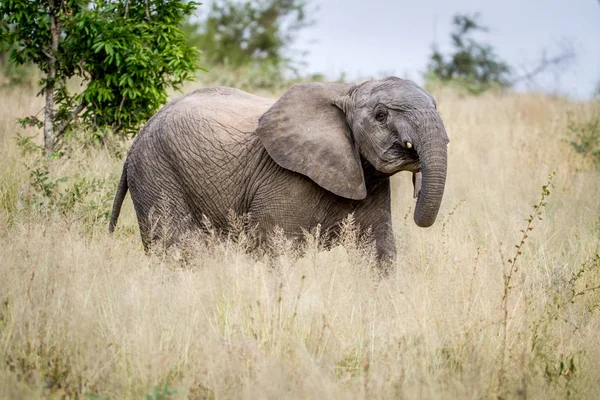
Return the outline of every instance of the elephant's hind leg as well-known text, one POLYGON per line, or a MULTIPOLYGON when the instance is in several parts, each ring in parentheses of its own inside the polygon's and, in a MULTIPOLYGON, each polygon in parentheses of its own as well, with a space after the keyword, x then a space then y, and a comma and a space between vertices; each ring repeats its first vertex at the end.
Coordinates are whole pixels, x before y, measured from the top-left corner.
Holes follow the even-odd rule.
POLYGON ((197 228, 191 213, 186 206, 184 202, 180 202, 173 199, 167 199, 163 198, 155 202, 154 205, 144 210, 137 210, 140 232, 144 248, 147 252, 152 251, 164 251, 173 246, 181 245, 185 239, 189 237, 197 228))

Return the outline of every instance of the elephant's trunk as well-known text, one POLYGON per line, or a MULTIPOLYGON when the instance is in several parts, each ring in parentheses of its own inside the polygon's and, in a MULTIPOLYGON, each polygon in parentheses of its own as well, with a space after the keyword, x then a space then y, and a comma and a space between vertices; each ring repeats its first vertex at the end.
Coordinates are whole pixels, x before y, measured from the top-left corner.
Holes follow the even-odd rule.
POLYGON ((416 147, 420 160, 422 177, 422 184, 414 214, 414 220, 417 225, 421 227, 429 227, 434 223, 438 213, 443 195, 445 186, 447 167, 447 145, 448 141, 445 130, 441 121, 438 116, 435 120, 434 126, 425 127, 425 134, 420 142, 416 147))

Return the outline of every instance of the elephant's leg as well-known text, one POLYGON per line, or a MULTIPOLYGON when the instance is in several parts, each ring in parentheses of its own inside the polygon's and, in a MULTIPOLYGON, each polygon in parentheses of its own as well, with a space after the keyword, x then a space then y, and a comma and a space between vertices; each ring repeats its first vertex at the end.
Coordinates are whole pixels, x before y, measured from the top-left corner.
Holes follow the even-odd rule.
POLYGON ((159 195, 147 194, 143 199, 134 202, 142 241, 144 248, 147 252, 151 250, 165 250, 170 247, 178 244, 189 235, 189 233, 197 229, 197 225, 193 219, 192 214, 183 199, 176 196, 159 195))
POLYGON ((396 257, 396 249, 394 237, 390 221, 383 224, 384 225, 380 229, 374 230, 374 234, 376 242, 375 248, 376 246, 377 257, 378 261, 382 262, 389 261, 394 261, 396 257))
POLYGON ((378 264, 380 270, 383 275, 387 275, 395 268, 396 260, 396 246, 390 218, 390 221, 384 222, 379 229, 373 231, 374 236, 376 241, 375 245, 378 264))
POLYGON ((394 268, 396 260, 396 248, 393 230, 392 231, 390 180, 381 180, 371 187, 370 196, 358 207, 354 211, 355 217, 358 224, 365 229, 369 227, 372 229, 372 235, 375 241, 376 255, 381 271, 388 271, 394 268))

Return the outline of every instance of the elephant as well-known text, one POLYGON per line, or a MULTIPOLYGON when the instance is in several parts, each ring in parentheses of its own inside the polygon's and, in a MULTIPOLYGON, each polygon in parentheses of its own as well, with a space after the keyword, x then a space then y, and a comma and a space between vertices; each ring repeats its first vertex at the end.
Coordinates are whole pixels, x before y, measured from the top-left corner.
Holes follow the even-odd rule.
POLYGON ((167 247, 179 242, 186 234, 204 229, 207 218, 213 227, 224 233, 228 230, 228 213, 246 215, 250 222, 258 226, 260 241, 277 227, 292 238, 302 235, 302 230, 319 226, 333 237, 339 233, 340 222, 351 213, 360 229, 370 228, 378 260, 383 263, 395 261, 396 249, 392 227, 390 177, 400 171, 412 171, 416 200, 414 220, 419 227, 429 227, 434 223, 441 204, 446 180, 448 136, 433 96, 410 80, 390 77, 356 84, 315 82, 295 84, 276 101, 229 87, 213 87, 200 89, 172 101, 160 109, 138 133, 126 158, 114 202, 109 231, 114 230, 126 192, 130 191, 140 229, 142 242, 146 250, 159 241, 167 247))

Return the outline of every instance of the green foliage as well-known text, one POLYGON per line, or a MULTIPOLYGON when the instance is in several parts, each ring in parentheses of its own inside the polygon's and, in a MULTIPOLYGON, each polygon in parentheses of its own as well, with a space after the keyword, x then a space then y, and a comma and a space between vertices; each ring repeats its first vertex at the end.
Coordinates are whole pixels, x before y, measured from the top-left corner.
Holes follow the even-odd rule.
MULTIPOLYGON (((575 332, 580 331, 579 324, 584 324, 597 317, 598 305, 597 294, 600 290, 600 281, 598 281, 598 272, 600 268, 600 247, 567 278, 551 286, 548 291, 543 312, 531 322, 526 336, 528 343, 522 351, 531 351, 529 366, 534 374, 541 374, 548 385, 566 394, 567 399, 573 396, 577 397, 573 382, 582 369, 581 360, 586 353, 583 351, 570 351, 558 350, 558 344, 552 338, 551 330, 556 329, 561 330, 560 326, 565 323, 575 332), (580 311, 582 307, 586 312, 575 312, 576 306, 580 311)), ((509 268, 504 275, 504 288, 502 300, 502 344, 501 367, 499 373, 499 384, 502 395, 498 398, 507 398, 509 391, 507 384, 510 369, 523 368, 523 364, 518 366, 517 361, 508 357, 509 345, 507 341, 508 326, 511 321, 508 299, 520 284, 515 282, 516 273, 521 269, 529 267, 522 261, 524 246, 527 242, 536 222, 543 220, 542 215, 547 206, 547 202, 553 183, 555 172, 548 175, 548 182, 542 186, 540 201, 533 206, 534 212, 526 219, 527 225, 521 231, 521 241, 515 245, 515 255, 508 260, 509 268), (514 363, 512 368, 508 363, 514 363)), ((529 303, 530 299, 526 297, 525 302, 529 303)))
POLYGON ((19 148, 22 156, 30 154, 34 154, 37 152, 42 153, 43 148, 35 143, 35 137, 31 136, 24 136, 17 132, 16 139, 17 145, 19 148))
POLYGON ((88 400, 109 400, 109 397, 105 396, 97 395, 93 394, 89 394, 86 396, 88 400))
POLYGON ((90 225, 100 221, 106 223, 109 218, 114 191, 116 190, 117 176, 112 174, 109 178, 94 177, 90 178, 85 176, 79 177, 62 176, 57 178, 52 178, 47 163, 41 163, 33 166, 26 166, 29 172, 30 188, 26 201, 29 210, 43 215, 50 216, 56 213, 63 216, 69 216, 78 219, 84 219, 90 225))
POLYGON ((51 208, 56 204, 59 197, 58 187, 59 183, 64 182, 69 179, 66 176, 51 180, 49 177, 49 172, 47 168, 42 168, 39 167, 35 168, 28 168, 30 176, 30 183, 33 190, 33 194, 29 201, 37 203, 37 205, 47 208, 51 208))
POLYGON ((298 32, 313 23, 306 16, 307 1, 301 0, 267 0, 253 1, 215 0, 205 18, 199 22, 188 22, 184 27, 190 44, 203 50, 203 61, 210 65, 218 66, 225 65, 231 68, 237 68, 251 64, 267 65, 269 69, 277 75, 294 68, 291 59, 287 53, 298 32))
POLYGON ((167 400, 172 399, 174 395, 182 390, 178 388, 173 388, 169 387, 167 383, 166 383, 161 387, 154 386, 151 394, 145 394, 145 400, 167 400))
POLYGON ((203 74, 198 78, 205 86, 218 85, 229 86, 248 91, 264 90, 270 93, 282 93, 295 83, 310 81, 311 82, 323 81, 324 77, 319 74, 315 74, 307 76, 287 76, 283 72, 281 68, 267 63, 253 63, 241 67, 233 68, 226 66, 219 66, 211 69, 209 73, 203 74))
POLYGON ((453 20, 454 29, 451 35, 453 50, 447 57, 440 53, 436 45, 433 46, 433 53, 430 57, 426 78, 431 81, 439 80, 444 83, 454 83, 465 88, 469 93, 478 94, 492 87, 505 87, 510 86, 509 76, 510 68, 507 64, 499 60, 491 45, 479 43, 471 37, 474 32, 479 31, 487 32, 487 28, 477 23, 478 15, 471 16, 456 14, 453 20))
POLYGON ((0 49, 0 87, 7 86, 19 86, 33 88, 36 86, 40 78, 40 72, 31 64, 29 64, 18 66, 8 61, 8 55, 10 50, 3 52, 0 49))
MULTIPOLYGON (((196 3, 180 1, 150 1, 147 9, 145 1, 96 1, 96 7, 89 12, 77 14, 70 22, 69 29, 73 39, 70 50, 74 57, 71 65, 74 69, 82 63, 85 69, 84 76, 90 78, 85 92, 72 97, 67 93, 57 101, 65 104, 82 102, 87 105, 82 117, 94 126, 105 127, 133 132, 167 100, 167 87, 178 89, 184 81, 193 79, 196 66, 197 50, 186 45, 185 38, 178 25, 194 10, 196 3)), ((60 109, 59 113, 68 114, 73 106, 60 109)))
POLYGON ((337 377, 341 379, 348 377, 352 377, 359 376, 363 370, 362 366, 363 362, 363 357, 359 349, 354 349, 351 353, 346 356, 336 363, 335 368, 335 372, 337 377))
MULTIPOLYGON (((550 195, 550 188, 554 187, 553 180, 556 172, 552 172, 548 176, 547 184, 543 185, 539 202, 533 206, 534 212, 526 219, 527 225, 521 231, 522 236, 519 243, 515 245, 515 252, 512 258, 507 259, 509 265, 508 270, 504 272, 503 277, 502 311, 503 315, 502 321, 501 348, 501 365, 498 378, 500 390, 505 391, 507 384, 507 376, 508 372, 507 367, 509 347, 508 340, 508 329, 511 317, 509 315, 509 299, 515 287, 513 279, 519 271, 519 262, 522 258, 524 246, 528 241, 529 236, 534 228, 534 222, 543 220, 542 213, 545 209, 547 205, 547 200, 550 195)), ((504 394, 500 397, 505 398, 504 394)))
MULTIPOLYGON (((4 49, 11 48, 10 61, 17 66, 33 62, 45 75, 40 94, 51 95, 50 115, 56 136, 60 136, 69 125, 76 121, 95 128, 107 128, 125 133, 132 133, 167 100, 167 89, 171 87, 178 89, 184 81, 194 79, 198 51, 187 44, 180 26, 186 17, 192 14, 198 3, 181 0, 168 1, 158 0, 98 0, 91 2, 83 0, 64 1, 50 0, 35 2, 24 0, 11 0, 0 3, 0 42, 4 49), (74 77, 81 78, 83 90, 72 94, 66 82, 74 77)), ((39 126, 43 123, 36 117, 28 117, 21 120, 23 124, 39 126)))
MULTIPOLYGON (((43 157, 40 146, 33 144, 30 137, 19 136, 17 142, 21 150, 22 157, 30 157, 31 161, 23 164, 28 174, 29 181, 19 195, 18 203, 21 207, 3 207, 13 214, 19 209, 31 215, 47 218, 58 216, 80 222, 86 230, 90 230, 99 224, 103 227, 109 219, 114 194, 118 181, 118 177, 115 173, 105 177, 92 177, 75 172, 70 176, 55 176, 50 169, 50 161, 43 157)), ((11 219, 15 215, 8 215, 11 219)))
POLYGON ((580 123, 575 121, 572 114, 569 114, 567 128, 569 135, 572 139, 568 142, 576 152, 584 157, 588 160, 598 169, 600 169, 600 114, 597 114, 588 120, 580 123))
POLYGON ((559 284, 548 293, 548 300, 541 316, 533 323, 530 346, 533 352, 532 362, 540 369, 547 383, 563 389, 569 395, 573 395, 572 381, 581 371, 581 358, 585 355, 585 351, 567 352, 569 353, 558 352, 553 342, 548 340, 551 330, 565 321, 569 322, 574 331, 579 330, 578 324, 595 317, 599 306, 597 294, 600 290, 600 282, 596 279, 600 266, 600 255, 598 251, 582 263, 580 267, 572 273, 568 281, 559 284), (579 303, 588 312, 582 313, 570 312, 579 303), (560 315, 574 315, 571 321, 563 320, 560 315))

